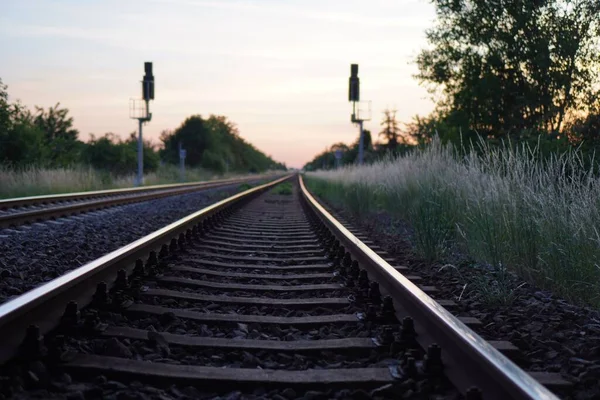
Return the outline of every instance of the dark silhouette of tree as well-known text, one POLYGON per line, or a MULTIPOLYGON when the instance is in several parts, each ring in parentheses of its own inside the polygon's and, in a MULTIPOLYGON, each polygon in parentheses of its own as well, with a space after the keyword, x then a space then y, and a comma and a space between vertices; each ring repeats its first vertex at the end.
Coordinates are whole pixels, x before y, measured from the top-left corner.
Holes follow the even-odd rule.
POLYGON ((39 164, 47 158, 47 149, 43 132, 34 125, 31 113, 23 106, 19 102, 9 103, 8 97, 7 86, 0 81, 0 163, 12 166, 20 166, 34 164, 39 164))
POLYGON ((64 108, 60 108, 60 103, 58 103, 53 107, 49 107, 47 111, 41 107, 35 106, 36 114, 34 120, 35 125, 39 127, 44 132, 49 143, 55 140, 60 139, 68 141, 75 141, 78 137, 78 131, 73 128, 73 118, 68 115, 68 109, 64 108))
POLYGON ((433 0, 437 11, 438 24, 426 33, 431 48, 422 51, 416 61, 421 72, 416 76, 437 95, 441 96, 437 111, 451 126, 477 132, 485 137, 502 137, 509 135, 518 138, 526 134, 560 132, 568 115, 576 110, 586 110, 586 99, 593 95, 600 81, 597 73, 600 62, 598 47, 600 28, 600 3, 596 0, 507 0, 503 1, 479 0, 433 0))
POLYGON ((48 152, 48 161, 51 165, 58 166, 64 166, 74 164, 79 161, 84 144, 78 140, 78 131, 73 128, 73 118, 68 115, 69 110, 66 108, 60 108, 60 102, 53 107, 49 107, 47 111, 44 108, 36 106, 36 112, 33 120, 33 124, 44 133, 46 143, 48 152))
POLYGON ((396 110, 384 109, 384 117, 380 125, 383 126, 383 130, 378 134, 386 140, 386 147, 390 150, 395 150, 398 145, 398 139, 400 132, 396 118, 396 110))

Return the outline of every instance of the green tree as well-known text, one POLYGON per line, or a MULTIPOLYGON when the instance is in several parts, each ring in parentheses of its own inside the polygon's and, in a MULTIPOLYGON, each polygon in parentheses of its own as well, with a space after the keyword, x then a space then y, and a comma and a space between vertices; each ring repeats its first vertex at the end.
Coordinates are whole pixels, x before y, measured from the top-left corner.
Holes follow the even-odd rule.
POLYGON ((421 72, 416 76, 440 97, 438 112, 456 126, 477 132, 486 137, 520 136, 532 133, 561 131, 565 120, 573 111, 585 109, 585 99, 593 95, 599 81, 597 72, 600 61, 598 47, 600 28, 600 3, 596 0, 432 0, 436 7, 438 23, 426 33, 431 48, 422 51, 416 61, 421 72))
POLYGON ((44 108, 36 106, 36 113, 33 121, 34 125, 44 133, 45 137, 45 141, 48 148, 48 154, 49 162, 53 165, 63 166, 77 163, 80 159, 84 144, 78 140, 78 131, 73 128, 73 118, 68 115, 68 109, 64 108, 60 108, 60 102, 53 107, 49 107, 47 111, 44 108))
POLYGON ((34 123, 46 134, 46 138, 49 143, 57 139, 63 139, 69 141, 75 141, 78 137, 78 131, 73 128, 73 118, 68 115, 69 110, 65 108, 60 108, 60 103, 58 103, 53 107, 49 107, 47 111, 42 107, 35 106, 36 112, 34 123))
POLYGON ((30 112, 18 102, 13 103, 9 103, 8 98, 7 86, 0 81, 0 162, 8 165, 17 166, 22 166, 32 164, 42 164, 47 154, 43 132, 34 125, 32 116, 30 112))

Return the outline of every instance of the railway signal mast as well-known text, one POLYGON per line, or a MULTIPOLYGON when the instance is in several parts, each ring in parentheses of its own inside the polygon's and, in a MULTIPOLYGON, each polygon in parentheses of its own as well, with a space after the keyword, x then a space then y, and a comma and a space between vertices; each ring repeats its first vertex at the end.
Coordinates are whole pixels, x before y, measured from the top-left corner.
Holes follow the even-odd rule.
POLYGON ((152 62, 145 62, 144 64, 145 74, 142 81, 142 99, 130 99, 130 118, 138 120, 139 124, 138 149, 138 170, 135 185, 140 187, 143 183, 143 140, 142 129, 143 123, 151 121, 152 115, 149 109, 149 104, 150 100, 154 100, 154 78, 152 68, 152 62))
POLYGON ((358 163, 362 166, 364 158, 364 137, 363 122, 370 120, 370 102, 366 102, 366 110, 361 110, 360 93, 360 84, 358 76, 358 64, 351 64, 351 75, 349 81, 349 100, 353 105, 351 120, 354 123, 358 124, 359 128, 359 146, 358 163), (367 115, 365 117, 364 113, 365 111, 367 115))

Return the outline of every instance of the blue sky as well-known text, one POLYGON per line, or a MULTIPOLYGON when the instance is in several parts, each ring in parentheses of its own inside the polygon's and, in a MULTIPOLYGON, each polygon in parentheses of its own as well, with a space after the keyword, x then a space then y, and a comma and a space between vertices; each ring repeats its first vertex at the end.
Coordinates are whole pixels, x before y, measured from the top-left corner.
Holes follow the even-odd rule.
POLYGON ((136 121, 128 119, 128 98, 139 97, 144 61, 153 61, 156 81, 156 98, 151 107, 153 119, 144 129, 146 136, 157 143, 161 130, 176 128, 188 115, 217 113, 227 116, 238 125, 241 135, 277 160, 299 167, 327 146, 339 141, 352 142, 358 130, 349 120, 350 106, 346 99, 350 63, 360 64, 361 98, 372 101, 373 120, 365 127, 378 133, 382 110, 387 107, 397 107, 399 120, 407 122, 416 114, 426 114, 434 107, 427 93, 412 76, 418 71, 413 62, 420 49, 425 47, 425 30, 431 26, 435 17, 433 7, 427 0, 365 1, 320 0, 240 1, 219 0, 69 1, 21 1, 4 3, 0 21, 0 78, 8 85, 11 99, 20 99, 26 106, 49 106, 58 102, 70 109, 82 139, 111 132, 124 136, 136 129, 136 121))

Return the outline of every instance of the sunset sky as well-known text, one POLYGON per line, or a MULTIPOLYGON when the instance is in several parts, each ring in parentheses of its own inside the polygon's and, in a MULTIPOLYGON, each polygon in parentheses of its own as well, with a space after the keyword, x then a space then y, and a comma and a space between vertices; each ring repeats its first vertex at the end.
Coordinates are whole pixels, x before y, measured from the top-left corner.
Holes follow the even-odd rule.
POLYGON ((428 94, 413 77, 417 70, 414 60, 420 49, 426 46, 424 32, 434 21, 434 7, 426 0, 258 0, 254 1, 150 0, 122 1, 106 0, 36 1, 22 0, 3 3, 0 19, 0 77, 7 86, 12 100, 20 99, 27 106, 50 106, 58 102, 69 108, 84 141, 92 133, 100 135, 111 131, 124 137, 137 128, 137 122, 128 117, 128 98, 139 97, 144 61, 153 61, 157 96, 151 107, 154 119, 144 127, 145 136, 157 143, 161 130, 176 128, 188 115, 223 114, 237 124, 242 136, 266 153, 290 166, 299 167, 328 146, 341 141, 348 143, 356 139, 359 130, 350 121, 350 105, 347 101, 347 87, 351 62, 360 64, 361 99, 372 100, 372 121, 365 124, 366 128, 379 133, 382 111, 387 107, 397 108, 399 121, 409 122, 415 114, 428 114, 433 106, 428 94))

